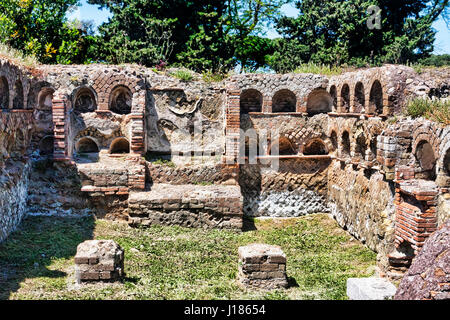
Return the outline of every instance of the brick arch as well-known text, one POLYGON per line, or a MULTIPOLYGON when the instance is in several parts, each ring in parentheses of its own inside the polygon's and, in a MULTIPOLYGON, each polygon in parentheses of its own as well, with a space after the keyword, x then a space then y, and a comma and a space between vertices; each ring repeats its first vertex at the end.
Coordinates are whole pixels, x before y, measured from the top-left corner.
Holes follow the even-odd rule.
POLYGON ((240 113, 242 114, 246 114, 250 112, 262 112, 263 104, 264 99, 262 93, 258 90, 251 88, 250 89, 246 89, 241 91, 240 98, 240 113))
POLYGON ((412 148, 412 153, 414 154, 416 153, 417 145, 423 140, 427 141, 432 147, 435 154, 435 155, 439 155, 440 147, 440 140, 435 134, 438 128, 432 125, 431 126, 431 122, 427 122, 428 125, 424 125, 420 126, 414 130, 412 137, 413 137, 412 148))
POLYGON ((40 140, 38 145, 39 147, 40 155, 43 156, 53 156, 54 150, 54 136, 52 135, 48 135, 46 136, 45 136, 40 140))
POLYGON ((130 142, 124 137, 120 137, 113 140, 110 145, 109 152, 110 154, 125 153, 129 153, 130 151, 130 142))
POLYGON ((41 109, 48 109, 50 112, 52 109, 52 104, 53 96, 55 92, 55 89, 51 87, 45 87, 41 88, 37 95, 37 104, 40 110, 41 109))
POLYGON ((387 105, 388 97, 386 93, 386 86, 379 78, 373 78, 370 82, 367 88, 366 99, 368 106, 367 110, 366 110, 368 114, 375 114, 380 115, 384 114, 384 109, 387 105))
POLYGON ((369 146, 368 140, 365 135, 364 132, 361 132, 357 135, 356 136, 354 146, 354 152, 355 156, 359 157, 360 159, 365 160, 365 158, 366 152, 369 146))
POLYGON ((92 87, 88 86, 80 86, 73 91, 71 97, 72 105, 72 109, 76 112, 82 113, 89 112, 93 112, 97 110, 97 106, 98 96, 96 91, 92 87))
POLYGON ((365 87, 363 83, 364 82, 358 81, 353 87, 352 85, 353 91, 353 101, 352 112, 359 113, 363 113, 365 109, 366 105, 366 96, 365 87))
POLYGON ((346 83, 344 83, 340 89, 339 94, 340 100, 339 109, 340 107, 340 112, 344 113, 349 112, 350 108, 351 100, 351 93, 350 86, 346 83))
POLYGON ((442 152, 438 160, 437 166, 438 166, 439 173, 441 173, 448 177, 450 177, 450 139, 448 139, 447 143, 444 145, 443 143, 441 148, 442 152))
POLYGON ((12 104, 13 109, 24 109, 25 107, 25 97, 23 83, 21 79, 16 79, 13 89, 13 106, 12 104))
POLYGON ((108 100, 108 105, 109 105, 108 109, 112 112, 123 115, 129 114, 132 112, 133 100, 133 93, 129 87, 125 85, 119 84, 114 87, 110 92, 108 100))
POLYGON ((333 84, 330 87, 329 91, 330 95, 332 98, 333 102, 332 111, 335 112, 337 111, 338 103, 338 95, 337 86, 333 84))
POLYGON ((10 98, 10 89, 8 81, 6 77, 2 75, 0 75, 0 109, 7 109, 9 108, 10 98))
POLYGON ((110 102, 109 100, 112 92, 116 87, 121 86, 127 87, 130 91, 133 96, 136 92, 136 87, 139 87, 137 79, 129 78, 119 74, 118 75, 102 74, 95 79, 92 89, 97 92, 98 104, 98 110, 109 111, 110 102))
POLYGON ((350 130, 344 129, 341 133, 339 137, 339 144, 340 156, 345 156, 350 157, 351 155, 351 139, 350 130))
POLYGON ((333 97, 329 94, 327 90, 322 88, 318 88, 320 89, 315 89, 311 91, 307 97, 307 113, 310 115, 321 113, 327 113, 332 111, 333 107, 333 97))
POLYGON ((326 142, 320 138, 313 138, 308 141, 302 145, 301 152, 305 155, 325 155, 329 154, 330 150, 330 142, 326 142))
POLYGON ((100 145, 98 141, 94 138, 90 136, 85 136, 78 139, 75 144, 75 150, 79 153, 81 148, 81 152, 89 152, 96 153, 100 151, 100 145))
POLYGON ((298 95, 289 89, 284 88, 275 92, 272 98, 272 113, 285 112, 296 112, 300 99, 299 99, 298 95))
POLYGON ((280 135, 279 137, 270 142, 269 147, 268 145, 267 153, 268 155, 272 155, 273 150, 272 149, 277 143, 278 145, 279 151, 279 155, 296 155, 298 152, 297 146, 296 146, 295 142, 290 139, 285 135, 280 135))

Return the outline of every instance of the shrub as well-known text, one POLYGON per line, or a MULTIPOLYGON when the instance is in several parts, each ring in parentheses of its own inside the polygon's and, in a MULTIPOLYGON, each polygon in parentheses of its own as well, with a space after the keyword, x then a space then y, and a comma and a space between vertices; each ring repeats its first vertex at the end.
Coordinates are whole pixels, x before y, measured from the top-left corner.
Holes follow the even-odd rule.
POLYGON ((434 100, 426 98, 417 98, 410 101, 407 105, 406 110, 406 114, 414 118, 420 117, 424 117, 430 120, 448 125, 450 124, 450 101, 440 100, 434 100))
POLYGON ((173 72, 171 72, 171 75, 183 81, 187 82, 192 80, 193 79, 193 75, 190 71, 186 70, 184 70, 180 69, 173 72))

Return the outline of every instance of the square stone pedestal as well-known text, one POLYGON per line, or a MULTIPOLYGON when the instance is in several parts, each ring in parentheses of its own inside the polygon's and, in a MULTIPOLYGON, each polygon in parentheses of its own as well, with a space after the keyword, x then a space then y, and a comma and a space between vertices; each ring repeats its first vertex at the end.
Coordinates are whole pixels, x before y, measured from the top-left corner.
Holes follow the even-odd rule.
POLYGON ((88 240, 78 245, 77 249, 77 253, 75 257, 75 264, 76 280, 78 284, 84 281, 111 281, 118 280, 124 276, 124 251, 117 243, 112 240, 88 240))
POLYGON ((247 246, 239 247, 239 276, 238 274, 240 284, 246 287, 250 287, 270 290, 280 288, 286 288, 288 285, 286 274, 286 257, 280 247, 263 244, 252 244, 247 246))

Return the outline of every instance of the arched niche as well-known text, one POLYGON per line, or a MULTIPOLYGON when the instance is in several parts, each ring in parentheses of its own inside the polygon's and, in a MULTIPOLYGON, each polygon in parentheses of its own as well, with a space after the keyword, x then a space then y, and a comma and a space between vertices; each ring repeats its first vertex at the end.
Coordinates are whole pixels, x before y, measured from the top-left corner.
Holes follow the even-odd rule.
POLYGON ((333 103, 333 111, 336 111, 337 107, 337 90, 335 85, 332 85, 330 88, 330 96, 332 97, 333 103))
POLYGON ((360 134, 356 139, 355 150, 355 155, 359 157, 362 160, 366 159, 365 158, 367 146, 367 142, 365 137, 364 134, 360 134))
POLYGON ((275 93, 272 100, 272 112, 274 113, 291 112, 296 112, 296 104, 297 100, 295 94, 291 91, 287 89, 282 89, 275 93))
POLYGON ((327 113, 332 111, 333 99, 331 95, 324 89, 314 89, 309 95, 307 101, 307 112, 309 115, 313 115, 321 113, 327 113))
POLYGON ((331 145, 333 149, 334 152, 338 150, 338 140, 337 133, 333 130, 331 133, 330 137, 331 145))
POLYGON ((341 151, 342 156, 346 157, 350 157, 350 137, 348 132, 346 131, 344 131, 341 138, 341 151))
POLYGON ((303 154, 306 155, 327 155, 328 151, 326 146, 324 142, 320 139, 313 139, 313 140, 306 143, 303 150, 303 154))
POLYGON ((74 111, 77 113, 83 113, 94 112, 97 108, 96 96, 94 91, 90 88, 86 87, 81 87, 83 88, 78 89, 76 93, 75 92, 74 103, 74 111))
POLYGON ((275 140, 270 146, 269 150, 269 154, 274 156, 281 155, 295 155, 297 154, 295 150, 294 144, 286 137, 279 137, 281 138, 275 140))
POLYGON ((434 181, 436 178, 436 157, 432 146, 427 140, 421 140, 417 145, 415 153, 415 156, 421 171, 420 173, 416 173, 416 177, 426 180, 430 180, 434 181))
POLYGON ((0 79, 0 109, 8 109, 9 107, 9 87, 7 79, 3 76, 1 76, 0 79))
POLYGON ((250 112, 262 112, 263 97, 261 93, 257 90, 253 89, 247 89, 242 92, 240 96, 240 110, 241 114, 247 114, 250 112))
POLYGON ((132 94, 131 90, 127 87, 123 85, 119 85, 114 88, 111 93, 109 101, 109 105, 110 111, 118 114, 125 115, 131 113, 132 105, 132 94))
POLYGON ((365 96, 364 85, 360 82, 358 82, 355 87, 354 106, 354 112, 357 113, 363 113, 365 108, 365 96))
POLYGON ((444 156, 443 166, 444 172, 449 178, 450 176, 450 148, 448 148, 444 156))
POLYGON ((349 111, 350 103, 350 88, 348 84, 344 84, 341 90, 341 112, 347 112, 349 111))
POLYGON ((45 136, 39 143, 39 152, 41 156, 48 156, 53 155, 54 149, 54 137, 52 136, 45 136))
POLYGON ((380 81, 376 80, 375 80, 371 87, 370 96, 369 102, 371 107, 375 112, 377 114, 382 114, 383 112, 383 90, 380 81))
POLYGON ((24 92, 22 83, 19 79, 15 82, 14 89, 13 109, 24 109, 24 92))
POLYGON ((38 95, 38 108, 39 110, 50 111, 52 110, 52 103, 53 95, 55 91, 54 89, 46 87, 46 88, 41 89, 41 90, 38 95))
POLYGON ((77 153, 97 153, 99 152, 99 148, 96 142, 91 138, 87 137, 82 137, 84 138, 79 139, 75 145, 77 153))
POLYGON ((126 138, 120 137, 122 138, 118 138, 112 141, 109 152, 111 154, 128 154, 130 151, 130 146, 129 142, 126 138))

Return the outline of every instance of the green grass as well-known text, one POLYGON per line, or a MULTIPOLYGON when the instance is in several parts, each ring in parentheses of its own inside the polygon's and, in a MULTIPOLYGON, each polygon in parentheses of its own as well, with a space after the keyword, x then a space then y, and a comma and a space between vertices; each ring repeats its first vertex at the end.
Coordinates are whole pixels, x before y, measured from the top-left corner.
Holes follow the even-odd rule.
POLYGON ((324 75, 330 76, 335 75, 339 75, 343 73, 344 71, 341 67, 337 66, 333 66, 321 64, 317 64, 313 63, 309 62, 311 63, 306 63, 302 64, 298 67, 296 69, 293 73, 310 73, 324 75))
POLYGON ((256 220, 252 231, 240 232, 155 226, 148 228, 130 228, 126 224, 94 219, 27 218, 22 225, 0 248, 0 274, 14 275, 3 281, 0 275, 0 298, 8 299, 346 299, 346 279, 350 277, 364 277, 372 275, 376 261, 376 255, 340 229, 334 221, 323 213, 295 219, 256 220), (125 266, 126 278, 121 282, 114 284, 90 284, 76 290, 69 290, 73 275, 73 258, 77 244, 91 237, 98 239, 114 239, 125 249, 125 266), (237 248, 255 242, 279 245, 287 255, 287 273, 291 286, 287 289, 270 292, 242 289, 236 282, 238 263, 237 248))
POLYGON ((220 82, 227 78, 228 78, 229 75, 225 74, 208 72, 204 72, 203 74, 202 72, 202 77, 203 81, 208 82, 206 83, 220 82))
POLYGON ((189 70, 180 69, 169 73, 174 77, 179 79, 182 81, 188 82, 193 80, 194 76, 193 75, 189 70))
POLYGON ((450 101, 433 100, 426 98, 416 98, 408 102, 406 109, 406 115, 415 118, 419 117, 423 117, 436 122, 442 123, 445 125, 450 125, 450 101))

